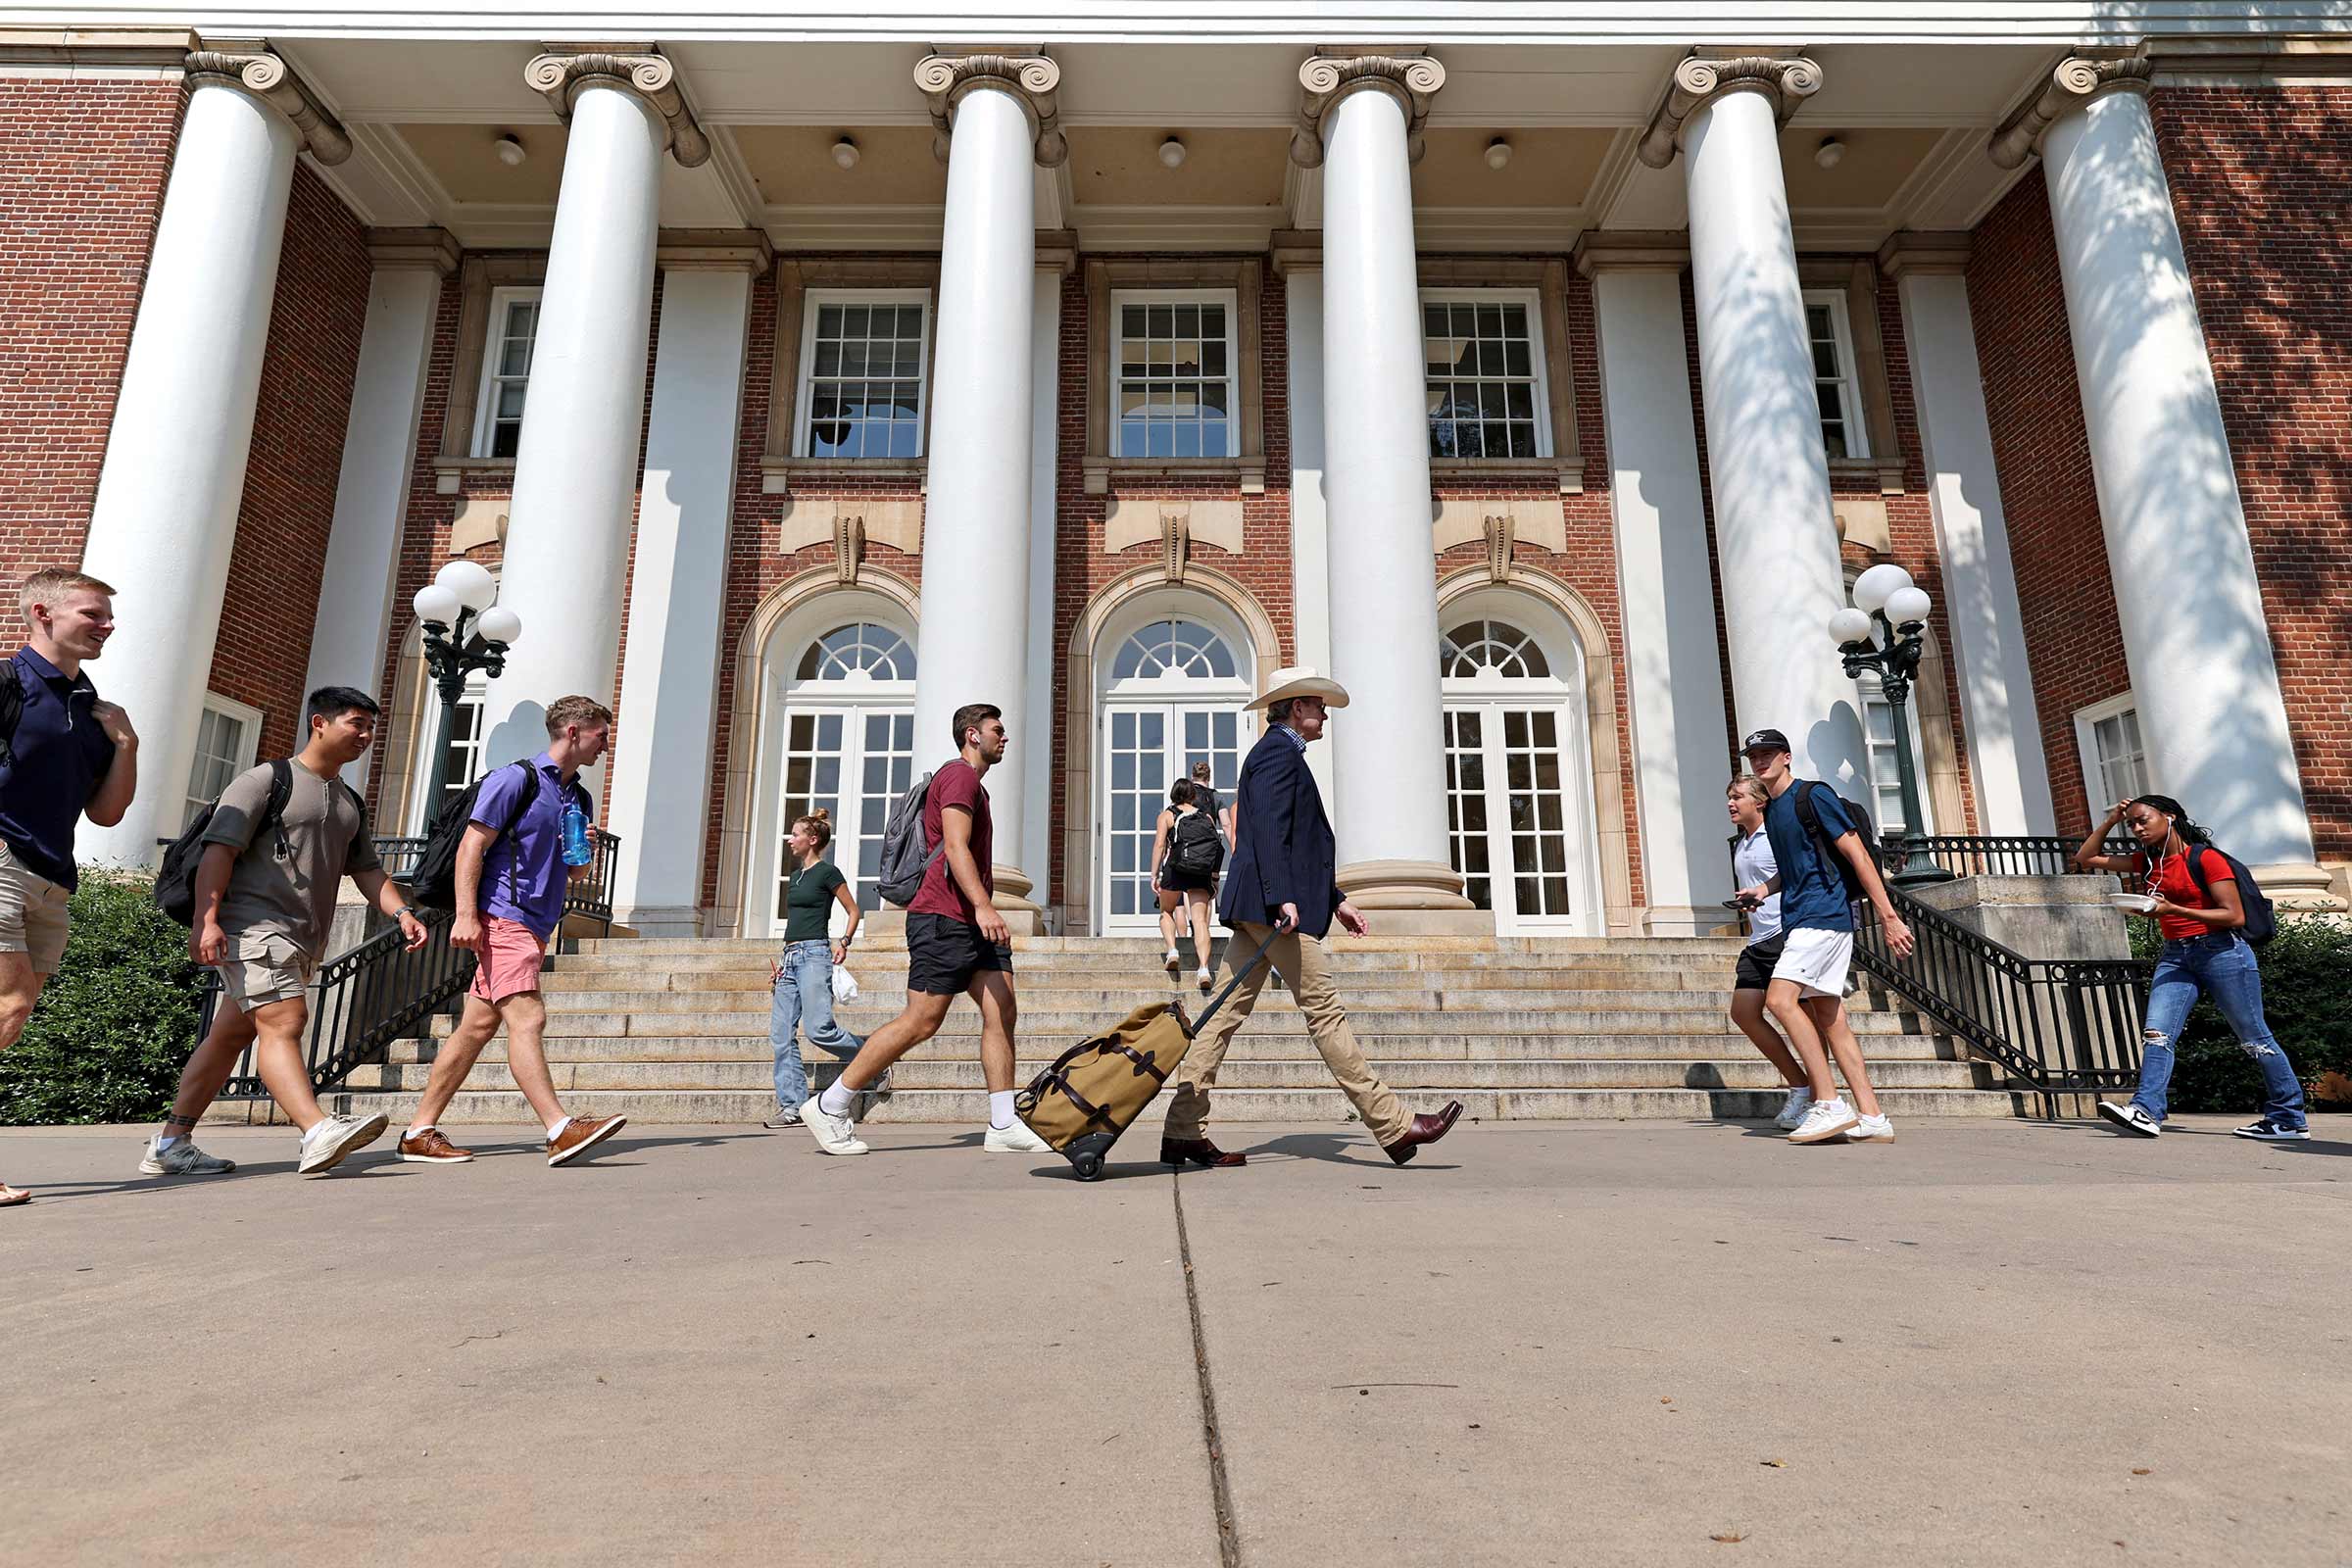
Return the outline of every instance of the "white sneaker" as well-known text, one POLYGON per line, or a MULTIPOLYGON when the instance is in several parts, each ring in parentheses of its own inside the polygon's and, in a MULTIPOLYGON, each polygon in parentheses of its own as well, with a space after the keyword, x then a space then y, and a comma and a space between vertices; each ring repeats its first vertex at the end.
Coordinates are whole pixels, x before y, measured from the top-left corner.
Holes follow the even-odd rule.
POLYGON ((1042 1153, 1054 1153, 1053 1148, 1023 1123, 1017 1120, 1005 1128, 989 1127, 984 1142, 984 1151, 990 1152, 1042 1153))
POLYGON ((1166 951, 1163 959, 1164 967, 1173 975, 1181 969, 1181 957, 1179 952, 1176 948, 1172 947, 1166 951))
POLYGON ((308 1175, 331 1170, 352 1153, 371 1143, 387 1130, 388 1118, 379 1112, 364 1119, 346 1114, 328 1115, 301 1139, 298 1173, 308 1175))
POLYGON ((1814 1102, 1809 1108, 1797 1128, 1789 1133, 1788 1141, 1793 1144, 1806 1145, 1838 1139, 1859 1123, 1858 1115, 1840 1099, 1814 1102))
POLYGON ((159 1138, 150 1138, 139 1167, 141 1173, 151 1175, 209 1175, 232 1172, 237 1168, 234 1161, 207 1154, 195 1146, 190 1138, 182 1136, 168 1150, 158 1150, 159 1138))
POLYGON ((1199 989, 1204 994, 1210 991, 1212 984, 1212 972, 1208 967, 1204 966, 1198 969, 1196 978, 1199 989))
POLYGON ((2097 1107, 2099 1115, 2128 1133, 2152 1138, 2161 1136, 2161 1125, 2135 1103, 2118 1104, 2101 1101, 2097 1107))
POLYGON ((1846 1143, 1892 1143, 1895 1137, 1889 1118, 1884 1114, 1859 1116, 1856 1122, 1843 1136, 1846 1143))
POLYGON ((1799 1087, 1788 1091, 1783 1106, 1775 1117, 1775 1124, 1784 1131, 1792 1131, 1800 1124, 1813 1102, 1813 1096, 1809 1087, 1799 1087))
POLYGON ((813 1096, 799 1107, 801 1121, 812 1134, 821 1152, 837 1155, 860 1155, 869 1152, 869 1147, 857 1137, 854 1124, 849 1117, 830 1114, 823 1110, 819 1098, 813 1096))

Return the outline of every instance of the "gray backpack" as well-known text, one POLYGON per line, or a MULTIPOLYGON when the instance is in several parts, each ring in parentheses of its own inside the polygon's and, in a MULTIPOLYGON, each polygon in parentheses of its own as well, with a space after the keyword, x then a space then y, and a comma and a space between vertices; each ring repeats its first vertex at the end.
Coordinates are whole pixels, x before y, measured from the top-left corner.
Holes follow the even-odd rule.
POLYGON ((924 843, 923 820, 928 792, 934 774, 926 773, 904 795, 892 810, 885 829, 877 877, 877 888, 883 899, 904 908, 918 894, 929 864, 938 855, 924 843))

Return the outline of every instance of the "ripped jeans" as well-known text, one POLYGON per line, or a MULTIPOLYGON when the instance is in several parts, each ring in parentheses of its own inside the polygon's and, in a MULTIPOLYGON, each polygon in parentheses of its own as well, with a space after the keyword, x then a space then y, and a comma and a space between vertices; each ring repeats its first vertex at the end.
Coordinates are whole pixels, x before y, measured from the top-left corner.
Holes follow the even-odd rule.
POLYGON ((2271 1033, 2263 1013, 2259 963, 2252 949, 2234 930, 2194 938, 2166 940, 2158 959, 2145 1010, 2142 1070, 2132 1102, 2159 1123, 2166 1118, 2167 1091, 2175 1062, 2175 1043, 2201 992, 2210 997, 2261 1072, 2266 1086, 2264 1115, 2289 1128, 2305 1126, 2303 1091, 2283 1052, 2271 1033))

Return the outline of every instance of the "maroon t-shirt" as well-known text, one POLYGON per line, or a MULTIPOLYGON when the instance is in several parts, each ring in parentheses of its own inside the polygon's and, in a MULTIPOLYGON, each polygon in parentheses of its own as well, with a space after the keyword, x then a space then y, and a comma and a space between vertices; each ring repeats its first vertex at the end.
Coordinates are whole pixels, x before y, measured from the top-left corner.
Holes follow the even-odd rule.
POLYGON ((955 881, 944 852, 944 812, 958 806, 971 811, 970 847, 984 890, 993 898, 993 823, 988 794, 975 767, 958 757, 936 771, 926 794, 923 816, 926 854, 935 857, 928 864, 919 892, 907 906, 909 913, 932 913, 970 923, 976 920, 976 909, 955 881))

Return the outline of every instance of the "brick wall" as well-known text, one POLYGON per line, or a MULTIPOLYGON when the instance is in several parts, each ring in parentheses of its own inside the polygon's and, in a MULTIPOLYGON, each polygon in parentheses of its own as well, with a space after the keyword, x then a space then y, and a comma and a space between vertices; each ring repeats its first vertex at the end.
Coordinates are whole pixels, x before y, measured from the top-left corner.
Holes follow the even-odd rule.
POLYGON ((2352 84, 2273 88, 2165 86, 2151 102, 2203 327, 2213 362, 2318 851, 2324 859, 2352 854, 2352 622, 2344 609, 2352 600, 2352 234, 2347 234, 2346 191, 2352 191, 2352 84))
POLYGON ((261 756, 283 756, 296 748, 312 638, 372 270, 364 225, 305 164, 296 164, 248 464, 209 689, 263 710, 261 756))
POLYGON ((16 416, 0 427, 0 574, 12 582, 38 565, 78 564, 177 132, 184 93, 177 81, 0 77, 0 405, 16 416))

